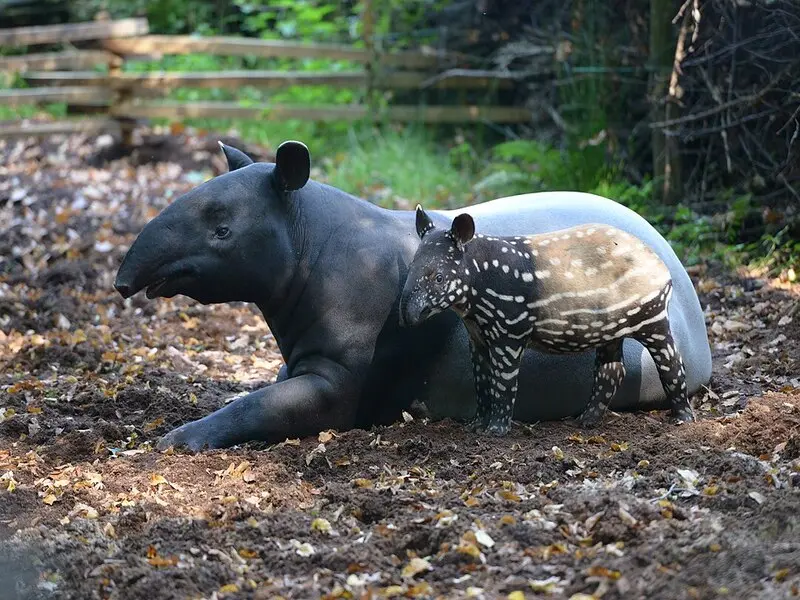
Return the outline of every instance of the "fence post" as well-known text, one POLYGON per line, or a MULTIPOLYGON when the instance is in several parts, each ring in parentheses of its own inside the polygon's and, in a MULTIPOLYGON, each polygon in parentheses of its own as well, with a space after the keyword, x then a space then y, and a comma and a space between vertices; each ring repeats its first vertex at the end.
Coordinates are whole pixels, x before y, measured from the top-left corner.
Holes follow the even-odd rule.
MULTIPOLYGON (((135 124, 135 120, 123 117, 114 117, 120 131, 122 148, 128 149, 133 146, 133 132, 135 124)), ((111 91, 111 100, 112 106, 117 105, 129 100, 131 93, 130 89, 120 87, 110 83, 111 91)), ((124 62, 124 58, 116 54, 113 54, 108 66, 109 82, 119 77, 122 72, 122 66, 124 62)))
POLYGON ((366 101, 369 111, 377 111, 377 101, 375 85, 376 77, 376 71, 379 66, 375 44, 374 33, 375 18, 373 0, 362 0, 362 29, 365 47, 368 54, 368 59, 365 65, 366 77, 365 101, 366 101))

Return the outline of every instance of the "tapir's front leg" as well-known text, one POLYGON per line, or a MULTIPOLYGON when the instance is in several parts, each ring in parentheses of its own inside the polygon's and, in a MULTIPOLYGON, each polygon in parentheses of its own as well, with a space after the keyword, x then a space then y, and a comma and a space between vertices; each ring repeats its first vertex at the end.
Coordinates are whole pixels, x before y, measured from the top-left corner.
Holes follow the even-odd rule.
POLYGON ((474 416, 466 425, 467 429, 471 431, 482 431, 488 426, 493 402, 492 391, 492 370, 490 360, 490 352, 488 346, 470 337, 470 347, 474 384, 476 395, 476 412, 474 416))
POLYGON ((510 430, 518 388, 518 377, 522 356, 523 346, 516 341, 507 341, 499 340, 492 346, 490 359, 491 367, 491 393, 493 398, 488 425, 485 432, 502 437, 510 430))
POLYGON ((170 446, 186 447, 194 452, 205 448, 223 448, 251 441, 279 442, 288 437, 300 437, 314 434, 326 429, 346 430, 354 427, 358 399, 356 386, 344 379, 337 369, 328 368, 319 373, 308 373, 291 377, 255 391, 198 420, 184 424, 170 432, 159 440, 157 448, 162 451, 170 446))

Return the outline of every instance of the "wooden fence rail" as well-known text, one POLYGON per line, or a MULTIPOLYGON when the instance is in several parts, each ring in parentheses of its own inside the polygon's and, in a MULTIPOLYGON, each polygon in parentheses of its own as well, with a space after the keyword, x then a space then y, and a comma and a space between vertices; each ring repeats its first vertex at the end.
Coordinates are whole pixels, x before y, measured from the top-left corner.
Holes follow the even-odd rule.
POLYGON ((0 29, 0 47, 10 47, 83 41, 146 35, 149 31, 147 20, 143 18, 133 18, 113 21, 101 21, 41 26, 35 26, 5 29, 0 29))
POLYGON ((391 105, 381 108, 373 102, 372 90, 408 91, 426 89, 488 91, 512 88, 514 81, 486 72, 463 69, 463 57, 449 53, 426 51, 377 52, 369 42, 366 49, 338 44, 318 44, 217 36, 210 37, 150 35, 146 19, 117 20, 0 30, 0 46, 12 46, 83 42, 82 49, 0 57, 0 73, 16 73, 28 84, 27 88, 0 89, 0 105, 67 103, 69 112, 98 115, 81 121, 29 124, 18 122, 0 124, 0 137, 81 131, 97 131, 116 126, 129 133, 133 120, 163 118, 176 120, 201 117, 270 120, 297 119, 323 121, 385 120, 403 122, 454 123, 490 121, 505 124, 530 122, 533 114, 526 108, 507 106, 441 105, 415 106, 391 105), (124 72, 125 60, 195 53, 265 58, 325 58, 353 62, 353 69, 334 72, 235 70, 220 72, 124 72), (264 89, 277 89, 295 86, 324 86, 366 90, 368 101, 363 104, 314 106, 217 102, 177 102, 163 98, 177 88, 236 89, 246 86, 264 89))
MULTIPOLYGON (((128 39, 107 39, 102 42, 103 47, 114 54, 125 56, 160 58, 165 55, 180 55, 200 53, 224 56, 250 56, 262 58, 322 58, 336 60, 346 60, 366 65, 371 59, 371 54, 365 49, 346 45, 336 44, 303 43, 279 40, 266 40, 249 38, 214 36, 209 37, 151 35, 128 39)), ((433 67, 456 61, 459 56, 429 51, 404 51, 382 54, 379 59, 382 65, 390 67, 420 68, 433 67)))
POLYGON ((110 53, 102 50, 83 50, 77 51, 53 52, 30 54, 15 56, 0 56, 0 72, 23 73, 30 71, 51 71, 81 69, 91 69, 97 66, 116 65, 121 64, 121 59, 110 53))
MULTIPOLYGON (((68 86, 103 85, 115 89, 131 90, 138 93, 144 90, 156 90, 160 92, 168 92, 180 87, 233 89, 243 86, 250 86, 267 89, 283 88, 298 85, 321 85, 339 88, 363 88, 368 84, 366 71, 325 72, 238 70, 222 72, 171 72, 121 73, 109 74, 92 71, 76 71, 26 72, 22 77, 29 85, 68 86)), ((379 89, 404 90, 420 89, 430 78, 430 74, 423 72, 407 72, 398 71, 378 75, 373 81, 373 86, 379 89)), ((439 80, 427 87, 431 89, 489 89, 492 85, 504 90, 512 86, 511 80, 457 75, 439 80)))

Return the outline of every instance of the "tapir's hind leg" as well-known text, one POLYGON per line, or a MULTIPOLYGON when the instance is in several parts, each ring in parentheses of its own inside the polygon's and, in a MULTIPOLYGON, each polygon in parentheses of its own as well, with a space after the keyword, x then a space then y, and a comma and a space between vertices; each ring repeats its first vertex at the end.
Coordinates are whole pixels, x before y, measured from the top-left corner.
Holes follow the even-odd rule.
POLYGON ((605 411, 619 388, 625 376, 625 369, 622 352, 622 339, 618 339, 596 349, 595 371, 591 396, 588 404, 579 418, 580 424, 584 427, 592 427, 599 424, 605 411))
POLYGON ((673 423, 681 423, 694 421, 694 415, 688 397, 684 363, 672 336, 668 319, 664 318, 652 324, 648 328, 637 333, 636 339, 647 349, 654 361, 663 387, 671 407, 673 423))

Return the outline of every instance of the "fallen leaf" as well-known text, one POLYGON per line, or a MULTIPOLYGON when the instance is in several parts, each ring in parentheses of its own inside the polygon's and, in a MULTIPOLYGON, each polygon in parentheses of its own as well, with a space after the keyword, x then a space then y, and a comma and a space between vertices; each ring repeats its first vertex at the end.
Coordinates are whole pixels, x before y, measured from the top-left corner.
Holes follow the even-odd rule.
POLYGON ((459 544, 456 548, 456 552, 467 555, 475 559, 480 559, 481 555, 480 550, 477 545, 470 541, 462 539, 459 544))
POLYGON ((311 524, 311 529, 315 531, 319 531, 326 534, 330 534, 332 532, 332 528, 330 523, 327 519, 318 517, 313 520, 311 524))
POLYGON ((552 595, 559 594, 563 592, 562 580, 555 576, 540 580, 529 580, 529 585, 534 592, 538 594, 544 593, 542 594, 552 595))
POLYGON ((404 578, 412 578, 421 573, 427 571, 432 570, 432 567, 427 559, 417 557, 413 557, 406 566, 402 569, 401 573, 404 578))
POLYGON ((308 557, 315 554, 315 550, 313 546, 306 542, 304 543, 298 543, 296 547, 296 552, 299 556, 304 557, 308 557))
POLYGON ((777 582, 781 582, 785 580, 788 576, 791 570, 787 568, 783 568, 774 573, 774 577, 777 582))
POLYGON ((318 446, 305 455, 305 462, 308 467, 314 459, 314 458, 323 454, 326 452, 326 446, 321 442, 318 446))
POLYGON ((433 518, 434 521, 436 521, 436 527, 445 527, 450 525, 458 520, 458 515, 447 509, 438 513, 433 518))
POLYGON ((231 583, 233 584, 228 584, 224 585, 219 588, 219 593, 235 593, 239 592, 239 588, 240 590, 239 585, 231 583))
POLYGON ((621 519, 626 525, 631 526, 635 526, 639 521, 631 515, 624 507, 620 506, 619 509, 619 515, 621 519))
POLYGON ((383 597, 390 598, 403 595, 405 594, 406 590, 405 586, 396 585, 392 585, 385 588, 379 589, 379 595, 383 597))
POLYGON ((750 325, 736 320, 728 319, 723 324, 724 329, 733 332, 746 331, 752 328, 750 325))
POLYGON ((490 548, 494 546, 495 542, 488 533, 480 529, 475 532, 475 536, 478 543, 485 547, 490 548))
POLYGON ((504 499, 516 503, 521 502, 521 497, 515 493, 507 490, 503 490, 499 492, 499 496, 504 499))
POLYGON ((69 514, 71 516, 82 516, 89 519, 96 519, 99 515, 96 509, 86 504, 78 502, 75 505, 73 509, 69 514))
POLYGON ((160 417, 148 423, 143 426, 143 430, 146 432, 152 431, 160 426, 164 423, 164 417, 160 417))
POLYGON ((587 571, 587 575, 596 577, 600 577, 607 578, 613 580, 618 580, 621 576, 620 571, 612 570, 602 566, 591 566, 587 571))
POLYGON ((150 478, 150 485, 154 487, 163 484, 168 484, 168 481, 162 475, 158 474, 152 474, 150 478))

